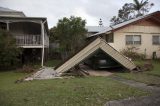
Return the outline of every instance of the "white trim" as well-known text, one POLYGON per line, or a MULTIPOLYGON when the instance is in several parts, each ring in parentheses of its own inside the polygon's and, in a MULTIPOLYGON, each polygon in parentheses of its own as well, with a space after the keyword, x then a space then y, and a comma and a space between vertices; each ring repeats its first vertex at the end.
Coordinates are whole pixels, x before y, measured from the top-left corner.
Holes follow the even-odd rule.
POLYGON ((46 23, 46 19, 43 23, 43 21, 41 21, 41 28, 42 40, 42 58, 41 65, 43 68, 44 64, 44 49, 45 45, 44 42, 45 44, 44 38, 45 40, 44 36, 45 38, 44 25, 45 21, 46 23))

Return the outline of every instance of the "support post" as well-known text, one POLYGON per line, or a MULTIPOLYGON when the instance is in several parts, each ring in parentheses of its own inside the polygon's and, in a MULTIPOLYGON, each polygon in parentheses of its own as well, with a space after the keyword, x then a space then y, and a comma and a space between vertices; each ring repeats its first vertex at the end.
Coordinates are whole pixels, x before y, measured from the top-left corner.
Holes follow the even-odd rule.
POLYGON ((41 65, 43 68, 44 64, 44 24, 45 23, 41 22, 41 29, 42 41, 42 52, 41 65))
POLYGON ((7 26, 7 31, 9 31, 9 22, 8 21, 6 22, 7 26))

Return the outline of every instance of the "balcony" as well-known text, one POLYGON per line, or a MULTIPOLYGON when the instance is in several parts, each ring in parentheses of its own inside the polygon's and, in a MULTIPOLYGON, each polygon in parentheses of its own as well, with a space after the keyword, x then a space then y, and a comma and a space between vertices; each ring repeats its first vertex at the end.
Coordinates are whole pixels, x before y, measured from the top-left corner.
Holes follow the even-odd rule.
POLYGON ((20 47, 27 46, 42 46, 42 44, 41 35, 34 35, 20 34, 13 34, 16 39, 16 42, 17 46, 22 46, 20 47))

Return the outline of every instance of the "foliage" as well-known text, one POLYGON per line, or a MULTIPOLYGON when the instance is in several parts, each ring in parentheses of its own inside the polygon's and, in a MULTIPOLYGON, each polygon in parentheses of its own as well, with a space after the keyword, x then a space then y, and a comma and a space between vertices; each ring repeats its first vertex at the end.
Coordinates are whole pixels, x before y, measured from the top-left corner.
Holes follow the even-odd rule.
POLYGON ((107 101, 120 99, 124 98, 142 96, 150 94, 148 93, 143 91, 126 85, 105 77, 98 77, 76 78, 63 79, 45 80, 39 80, 41 81, 36 80, 24 83, 20 83, 16 84, 13 82, 18 79, 22 78, 27 75, 24 73, 2 72, 0 74, 1 81, 0 79, 0 100, 1 106, 54 106, 100 106, 104 105, 107 101))
POLYGON ((85 35, 87 31, 86 32, 85 26, 86 22, 79 17, 70 16, 72 17, 68 18, 64 17, 64 18, 59 20, 56 27, 52 28, 50 31, 51 35, 50 35, 53 42, 56 38, 59 41, 60 45, 60 49, 61 53, 66 54, 66 55, 74 53, 74 52, 84 44, 85 35))
POLYGON ((8 32, 3 30, 0 30, 0 69, 5 69, 14 68, 17 64, 19 61, 18 57, 21 52, 22 51, 18 48, 17 48, 15 40, 12 35, 8 32))
POLYGON ((110 21, 111 21, 111 25, 115 25, 123 22, 137 17, 142 16, 148 13, 152 6, 154 6, 154 4, 149 2, 148 0, 143 1, 145 0, 137 1, 139 0, 133 0, 134 3, 125 3, 122 8, 118 11, 118 16, 113 16, 110 21))
POLYGON ((144 59, 145 58, 145 54, 139 53, 137 52, 138 48, 137 48, 133 46, 134 47, 127 47, 127 48, 122 50, 121 53, 127 57, 128 57, 134 60, 139 59, 144 59))

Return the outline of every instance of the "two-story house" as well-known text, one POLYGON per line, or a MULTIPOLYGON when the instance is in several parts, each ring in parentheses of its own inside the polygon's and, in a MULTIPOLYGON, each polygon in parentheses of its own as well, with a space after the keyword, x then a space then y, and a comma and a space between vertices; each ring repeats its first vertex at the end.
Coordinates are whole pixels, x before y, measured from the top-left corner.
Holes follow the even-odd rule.
POLYGON ((45 51, 46 53, 47 49, 49 46, 48 28, 47 19, 43 17, 27 17, 23 12, 19 11, 12 10, 7 8, 0 7, 0 28, 6 30, 10 32, 16 40, 16 42, 17 46, 23 48, 23 55, 22 57, 24 61, 26 61, 30 59, 28 58, 37 59, 41 61, 41 63, 42 67, 44 63, 45 51))

